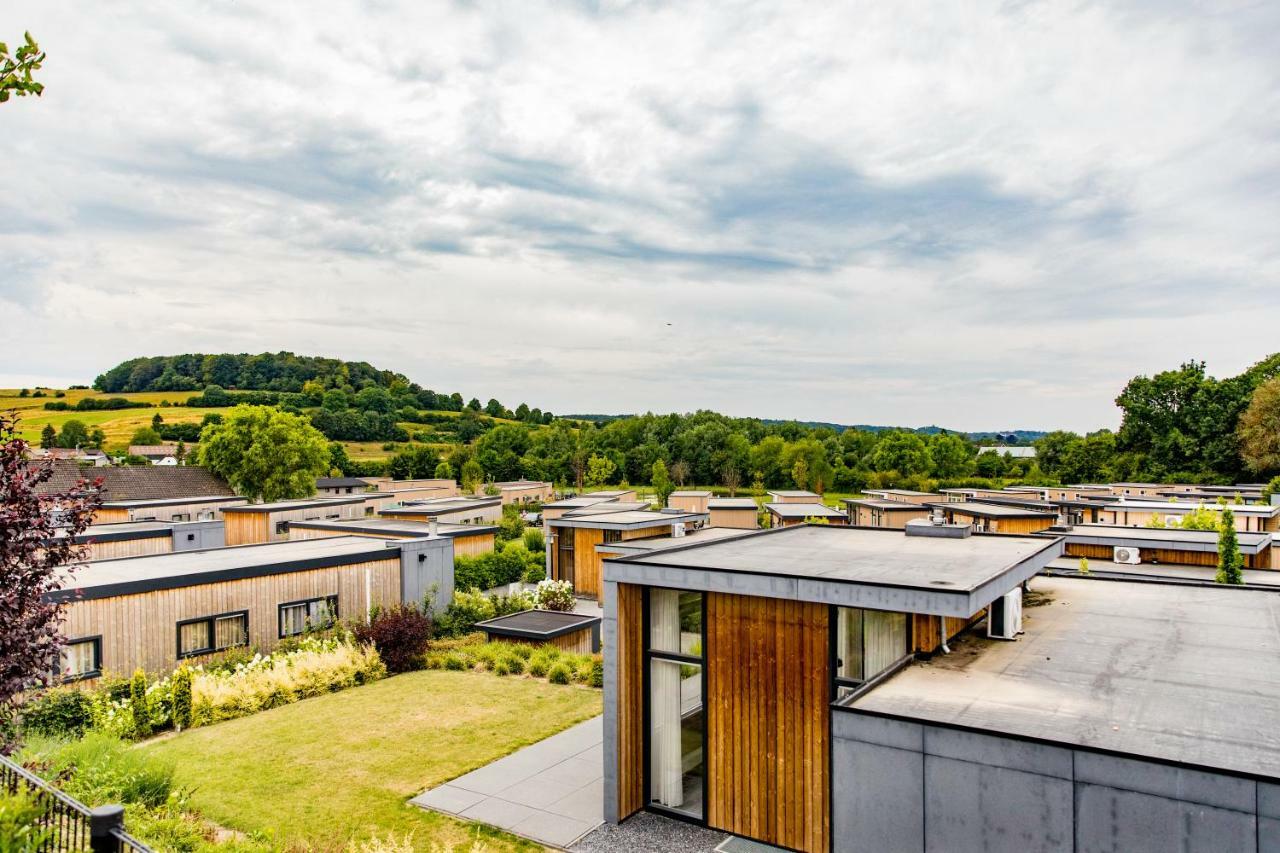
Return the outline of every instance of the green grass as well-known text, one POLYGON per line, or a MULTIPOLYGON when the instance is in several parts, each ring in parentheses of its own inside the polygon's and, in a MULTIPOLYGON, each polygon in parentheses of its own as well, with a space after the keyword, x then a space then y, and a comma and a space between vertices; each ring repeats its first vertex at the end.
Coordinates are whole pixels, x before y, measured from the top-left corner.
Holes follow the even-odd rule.
POLYGON ((411 834, 416 849, 467 849, 478 833, 492 851, 540 849, 509 836, 407 805, 407 799, 601 712, 602 702, 599 690, 469 672, 426 671, 408 674, 185 733, 142 747, 177 763, 177 784, 192 790, 192 806, 210 820, 234 830, 266 833, 288 847, 338 848, 353 840, 411 834))

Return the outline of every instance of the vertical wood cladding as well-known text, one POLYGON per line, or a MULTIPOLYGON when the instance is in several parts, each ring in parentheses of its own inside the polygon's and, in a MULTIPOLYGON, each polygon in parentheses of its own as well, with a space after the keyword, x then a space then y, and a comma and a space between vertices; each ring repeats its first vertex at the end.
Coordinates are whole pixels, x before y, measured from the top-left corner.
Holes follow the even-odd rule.
POLYGON ((829 712, 830 692, 828 607, 818 604, 726 594, 707 594, 707 679, 706 714, 708 737, 706 814, 710 826, 764 842, 803 851, 829 850, 829 712))
POLYGON ((642 808, 644 794, 643 667, 643 648, 642 587, 626 584, 618 584, 617 649, 607 651, 617 658, 618 756, 618 819, 624 819, 642 808))

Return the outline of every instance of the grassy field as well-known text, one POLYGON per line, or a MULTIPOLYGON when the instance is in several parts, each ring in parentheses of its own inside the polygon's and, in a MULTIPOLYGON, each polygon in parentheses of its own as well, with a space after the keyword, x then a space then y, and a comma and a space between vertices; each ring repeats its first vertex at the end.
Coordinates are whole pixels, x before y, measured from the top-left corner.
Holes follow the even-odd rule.
POLYGON ((180 402, 191 396, 191 392, 151 392, 134 394, 104 395, 92 391, 68 390, 65 397, 55 398, 51 392, 44 398, 18 397, 19 389, 0 389, 0 410, 15 409, 19 411, 21 437, 32 443, 38 443, 43 426, 51 424, 58 430, 69 420, 79 420, 89 428, 101 427, 106 435, 105 448, 109 451, 124 450, 137 429, 150 426, 153 415, 160 413, 167 423, 200 422, 205 413, 223 410, 179 406, 159 407, 162 402, 180 402), (96 411, 48 411, 43 408, 46 402, 66 402, 71 405, 86 397, 99 397, 118 396, 136 401, 152 403, 157 408, 148 408, 96 411))
POLYGON ((416 849, 468 850, 478 831, 490 850, 535 850, 534 845, 408 805, 406 799, 601 712, 602 702, 599 690, 470 672, 426 671, 397 676, 380 682, 185 733, 142 747, 178 762, 177 783, 192 790, 192 805, 206 817, 233 830, 267 833, 288 848, 338 849, 353 839, 411 835, 416 849))

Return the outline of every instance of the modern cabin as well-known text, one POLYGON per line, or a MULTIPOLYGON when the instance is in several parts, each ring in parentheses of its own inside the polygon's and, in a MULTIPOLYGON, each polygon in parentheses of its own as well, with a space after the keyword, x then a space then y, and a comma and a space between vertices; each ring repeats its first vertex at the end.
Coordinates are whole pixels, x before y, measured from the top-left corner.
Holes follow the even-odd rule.
POLYGON ((522 480, 499 482, 491 484, 498 489, 500 497, 504 506, 510 504, 528 504, 532 503, 543 504, 553 501, 555 496, 554 484, 549 482, 522 480))
POLYGON ((584 493, 581 497, 585 497, 608 498, 606 499, 622 502, 633 502, 637 500, 637 496, 635 490, 631 489, 614 489, 612 490, 603 490, 584 493))
POLYGON ((610 497, 593 494, 570 498, 566 498, 543 504, 541 510, 541 516, 544 523, 562 516, 570 512, 601 504, 616 504, 618 499, 610 497))
POLYGON ((140 521, 92 525, 73 540, 86 548, 85 559, 92 561, 224 547, 223 521, 162 522, 158 521, 140 521))
POLYGON ((485 525, 500 521, 502 517, 502 503, 499 497, 460 497, 442 498, 395 505, 385 508, 379 513, 381 517, 405 520, 427 521, 434 520, 448 523, 485 525))
POLYGON ((1131 498, 1148 498, 1157 499, 1167 493, 1177 493, 1194 491, 1202 487, 1191 484, 1170 484, 1134 482, 1110 483, 1109 488, 1114 495, 1131 498))
POLYGON ((760 509, 755 500, 751 498, 710 498, 707 503, 707 510, 709 514, 709 526, 717 528, 729 528, 754 530, 760 527, 760 509))
MULTIPOLYGON (((1222 505, 1212 502, 1170 501, 1126 499, 1102 506, 1098 514, 1100 523, 1122 526, 1145 527, 1154 524, 1169 526, 1181 523, 1183 517, 1202 508, 1217 511, 1221 511, 1222 505)), ((1234 516, 1236 529, 1241 532, 1268 532, 1280 529, 1280 507, 1255 504, 1229 504, 1234 516)))
MULTIPOLYGON (((613 824, 642 811, 654 811, 778 848, 816 853, 851 849, 844 822, 861 789, 880 789, 874 768, 853 770, 834 754, 840 734, 836 706, 909 666, 917 654, 933 656, 981 617, 990 604, 1005 599, 1061 552, 1060 542, 1039 537, 966 536, 946 538, 893 531, 807 525, 604 560, 604 813, 613 824)), ((879 845, 860 834, 857 850, 904 850, 892 836, 879 845)), ((922 790, 901 784, 903 796, 919 796, 922 790)))
POLYGON ((371 485, 367 480, 353 477, 326 477, 316 479, 316 491, 318 495, 331 496, 338 496, 362 493, 370 491, 371 485))
POLYGON ((232 507, 224 511, 226 545, 233 546, 288 541, 288 523, 295 521, 318 520, 348 520, 366 517, 365 496, 354 494, 350 496, 281 501, 232 507))
POLYGON ((975 532, 997 534, 1024 535, 1046 530, 1058 522, 1057 513, 1033 508, 972 501, 959 503, 946 502, 933 505, 941 511, 947 523, 970 525, 975 532))
POLYGON ((450 538, 453 542, 454 556, 473 556, 494 551, 498 527, 485 525, 438 523, 387 518, 364 518, 352 520, 334 520, 292 521, 288 523, 288 536, 290 541, 325 538, 336 536, 361 536, 377 538, 414 539, 435 536, 450 538))
POLYGON ((817 493, 805 490, 770 490, 766 492, 770 503, 780 504, 789 503, 822 503, 822 497, 817 493))
MULTIPOLYGON (((223 513, 228 509, 242 506, 248 503, 247 499, 235 496, 192 496, 160 499, 105 500, 94 513, 94 524, 105 524, 138 521, 167 521, 174 522, 218 520, 224 518, 223 513)), ((156 470, 176 470, 163 468, 156 470)))
POLYGON ((810 520, 824 520, 830 524, 842 525, 847 523, 848 517, 845 513, 819 502, 765 503, 764 508, 770 521, 770 526, 776 528, 803 524, 810 520))
POLYGON ((139 667, 154 674, 172 669, 180 659, 200 659, 238 645, 251 645, 266 653, 281 640, 337 618, 362 617, 374 606, 421 601, 434 590, 433 609, 443 608, 452 599, 453 575, 452 541, 447 538, 381 541, 352 536, 90 562, 78 570, 68 586, 46 597, 63 605, 66 646, 63 675, 68 679, 94 678, 108 672, 127 674, 139 667))
POLYGON ((940 493, 900 489, 864 489, 863 493, 873 499, 910 503, 921 505, 934 503, 944 499, 940 493))
MULTIPOLYGON (((1091 524, 1075 526, 1061 535, 1064 542, 1063 561, 1088 559, 1092 569, 1107 570, 1114 567, 1126 571, 1150 573, 1153 567, 1217 567, 1219 535, 1216 531, 1189 530, 1178 528, 1123 527, 1091 524)), ((1269 532, 1242 533, 1237 534, 1238 546, 1247 569, 1280 569, 1272 559, 1276 545, 1275 535, 1269 532)), ((1070 562, 1065 562, 1064 567, 1076 567, 1070 562)))
POLYGON ((902 500, 867 499, 842 498, 846 509, 848 524, 857 526, 878 527, 901 529, 912 519, 927 518, 931 512, 930 507, 902 500))
POLYGON ((453 497, 459 494, 458 484, 455 480, 446 478, 428 478, 395 480, 389 477, 368 477, 364 478, 376 491, 400 491, 408 489, 430 488, 438 491, 438 497, 453 497))
POLYGON ((680 490, 671 492, 667 500, 667 508, 684 511, 704 513, 708 512, 708 504, 712 497, 712 492, 699 490, 680 490))
POLYGON ((576 595, 599 600, 602 590, 601 561, 605 555, 597 551, 596 546, 634 539, 644 539, 681 535, 702 525, 707 521, 707 514, 639 509, 622 509, 612 512, 600 512, 593 506, 577 512, 571 512, 546 522, 547 576, 552 579, 572 582, 576 595))

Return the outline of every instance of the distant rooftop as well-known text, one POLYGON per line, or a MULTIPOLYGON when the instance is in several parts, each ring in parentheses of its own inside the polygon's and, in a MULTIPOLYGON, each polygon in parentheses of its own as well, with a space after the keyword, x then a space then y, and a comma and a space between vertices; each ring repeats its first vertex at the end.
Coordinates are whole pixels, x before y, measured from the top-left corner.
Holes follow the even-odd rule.
POLYGON ((901 501, 871 498, 843 498, 842 502, 847 505, 870 507, 892 512, 915 511, 913 512, 929 511, 929 507, 925 505, 901 501))
POLYGON ((779 497, 809 497, 821 499, 817 493, 805 490, 768 490, 766 494, 779 497))
POLYGON ((712 491, 694 490, 679 490, 671 492, 670 497, 708 497, 712 495, 712 491))
MULTIPOLYGON (((1222 510, 1222 505, 1212 501, 1186 501, 1150 500, 1125 498, 1118 502, 1105 505, 1105 509, 1165 512, 1176 514, 1191 512, 1201 507, 1213 510, 1222 510)), ((1264 505, 1230 503, 1225 505, 1238 515, 1258 515, 1269 517, 1280 514, 1280 507, 1264 505)))
POLYGON ((267 503, 249 504, 224 508, 223 512, 256 513, 268 513, 321 507, 338 506, 365 502, 367 496, 354 494, 338 496, 320 496, 308 499, 288 500, 267 503))
POLYGON ((978 454, 989 452, 997 453, 1006 456, 1016 458, 1035 458, 1037 454, 1036 448, 1028 446, 983 446, 978 449, 978 454))
POLYGON ((53 474, 51 479, 39 487, 40 493, 53 493, 73 490, 80 479, 92 480, 101 478, 103 499, 110 502, 148 500, 159 500, 195 496, 223 496, 234 497, 235 493, 225 481, 201 466, 112 466, 84 469, 72 460, 57 460, 52 462, 53 474))
POLYGON ((620 512, 631 510, 647 510, 651 508, 651 503, 638 501, 633 502, 611 501, 605 501, 567 510, 563 517, 579 517, 620 512))
POLYGON ((485 498, 443 497, 431 499, 415 500, 383 511, 399 514, 413 514, 429 516, 489 507, 500 505, 501 499, 497 497, 485 498))
MULTIPOLYGON (((341 519, 325 520, 289 521, 289 528, 328 530, 348 533, 395 537, 400 538, 429 536, 431 527, 430 522, 376 517, 345 520, 341 519)), ((444 537, 473 536, 496 532, 499 528, 495 525, 459 524, 440 522, 436 528, 437 535, 444 537)))
POLYGON ((757 509, 757 504, 755 500, 751 498, 711 498, 708 502, 708 509, 757 509))
POLYGON ((647 538, 622 540, 617 542, 599 544, 594 547, 597 552, 624 554, 642 554, 653 553, 675 547, 711 542, 760 532, 753 529, 706 527, 691 531, 681 536, 662 536, 647 538))
POLYGON ((765 503, 765 509, 781 518, 834 517, 844 517, 845 513, 820 503, 765 503))
POLYGON ((1267 723, 1280 718, 1280 595, 1267 591, 1066 578, 1034 578, 1031 589, 1050 600, 1025 610, 1025 633, 1014 643, 969 636, 952 646, 952 653, 911 665, 852 703, 854 709, 1002 734, 1017 735, 1230 771, 1280 777, 1280 727, 1267 723))
POLYGON ((601 503, 612 502, 617 499, 613 496, 602 496, 598 495, 587 495, 571 498, 566 498, 543 504, 543 509, 556 508, 572 508, 589 506, 601 503))
POLYGON ((365 480, 353 477, 325 477, 316 479, 316 488, 367 488, 370 484, 365 480))
POLYGON ((583 527, 595 529, 634 529, 700 521, 707 518, 707 513, 675 511, 668 510, 658 511, 643 509, 622 509, 614 512, 589 513, 584 515, 574 514, 567 514, 559 518, 546 520, 547 525, 554 527, 583 527))
MULTIPOLYGON (((1219 537, 1217 531, 1202 531, 1177 528, 1153 528, 1092 524, 1082 524, 1073 527, 1063 535, 1068 542, 1079 544, 1097 544, 1110 546, 1161 547, 1173 550, 1216 551, 1219 537)), ((1242 552, 1253 554, 1273 544, 1273 533, 1237 532, 1237 540, 1242 552)))
POLYGON ((935 506, 978 517, 993 518, 1023 518, 1056 517, 1054 513, 1003 504, 989 503, 978 501, 964 501, 935 504, 935 506))

